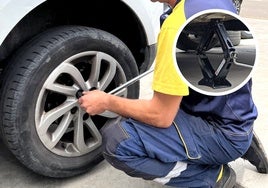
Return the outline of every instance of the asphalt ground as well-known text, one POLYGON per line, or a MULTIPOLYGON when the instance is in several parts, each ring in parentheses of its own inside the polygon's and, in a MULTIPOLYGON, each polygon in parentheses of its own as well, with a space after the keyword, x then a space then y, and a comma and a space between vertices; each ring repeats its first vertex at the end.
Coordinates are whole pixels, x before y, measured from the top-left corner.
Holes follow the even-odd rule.
MULTIPOLYGON (((127 176, 127 175, 120 171, 113 168, 105 161, 102 162, 93 169, 86 173, 76 177, 64 179, 57 179, 42 177, 24 168, 10 153, 3 145, 0 141, 0 188, 37 188, 35 187, 49 188, 103 188, 168 188, 153 182, 127 176)), ((241 17, 245 19, 252 31, 257 42, 257 59, 253 74, 253 98, 258 108, 259 114, 258 119, 256 120, 254 129, 262 143, 267 154, 268 151, 268 58, 267 54, 268 48, 268 40, 267 36, 268 30, 268 13, 266 9, 268 2, 265 0, 244 0, 244 2, 241 13, 241 17)), ((248 162, 238 158, 237 160, 230 163, 236 173, 238 184, 248 188, 263 188, 268 187, 268 175, 257 173, 256 169, 248 162)), ((147 77, 141 80, 141 98, 150 98, 152 93, 150 83, 151 85, 152 75, 148 75, 147 77)))

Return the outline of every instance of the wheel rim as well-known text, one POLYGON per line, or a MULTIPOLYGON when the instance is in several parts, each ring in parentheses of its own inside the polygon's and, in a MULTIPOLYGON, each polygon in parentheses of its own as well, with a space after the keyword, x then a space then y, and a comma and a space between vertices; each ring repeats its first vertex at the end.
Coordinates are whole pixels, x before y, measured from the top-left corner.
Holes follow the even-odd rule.
MULTIPOLYGON (((79 90, 87 91, 94 87, 100 90, 107 92, 120 85, 126 82, 126 76, 120 64, 111 56, 102 52, 92 51, 82 52, 69 58, 63 62, 51 72, 43 85, 38 97, 35 110, 35 120, 37 133, 41 141, 48 150, 58 155, 71 157, 84 155, 98 148, 102 143, 102 138, 99 130, 104 126, 112 121, 115 121, 119 116, 111 112, 106 112, 96 116, 90 116, 80 108, 76 95, 79 90)), ((115 95, 126 97, 127 95, 127 90, 125 89, 115 95)))
POLYGON ((233 3, 237 11, 237 13, 240 13, 241 3, 241 1, 239 0, 233 0, 233 3))

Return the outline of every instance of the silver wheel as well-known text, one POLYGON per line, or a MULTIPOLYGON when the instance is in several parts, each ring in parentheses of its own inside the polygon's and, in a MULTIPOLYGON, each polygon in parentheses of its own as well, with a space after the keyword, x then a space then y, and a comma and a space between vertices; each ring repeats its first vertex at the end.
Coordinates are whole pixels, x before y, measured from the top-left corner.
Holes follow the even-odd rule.
MULTIPOLYGON (((0 120, 4 140, 12 153, 27 167, 37 173, 51 177, 68 177, 83 173, 103 160, 102 151, 102 141, 101 128, 112 123, 120 118, 117 114, 106 112, 91 117, 79 107, 78 100, 78 94, 83 90, 97 89, 109 92, 129 80, 138 75, 138 68, 135 60, 131 52, 123 42, 113 35, 98 29, 79 26, 63 26, 52 28, 37 36, 24 45, 16 52, 7 64, 12 65, 6 68, 3 74, 5 74, 1 91, 0 112, 3 116, 0 120)), ((139 83, 135 83, 126 89, 115 94, 119 96, 130 98, 139 98, 139 83)))
POLYGON ((236 9, 238 14, 240 13, 241 8, 242 0, 233 0, 233 3, 236 9))
MULTIPOLYGON (((102 52, 92 51, 82 52, 69 58, 60 64, 48 77, 43 85, 37 100, 35 111, 36 131, 45 147, 52 152, 61 156, 80 156, 90 152, 99 147, 102 143, 102 139, 99 130, 101 127, 118 117, 118 115, 110 112, 106 112, 97 116, 92 117, 80 108, 76 95, 79 90, 85 91, 94 88, 105 91, 108 91, 117 86, 127 81, 123 70, 118 62, 111 56, 102 52)), ((124 90, 116 95, 127 97, 127 90, 124 90)))

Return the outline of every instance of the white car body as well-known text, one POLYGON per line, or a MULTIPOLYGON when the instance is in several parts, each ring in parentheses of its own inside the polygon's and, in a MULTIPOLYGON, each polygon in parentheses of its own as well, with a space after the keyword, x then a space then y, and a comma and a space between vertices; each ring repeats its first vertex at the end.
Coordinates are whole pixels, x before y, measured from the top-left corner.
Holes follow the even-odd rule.
MULTIPOLYGON (((0 115, 0 126, 2 138, 10 150, 19 161, 27 167, 38 174, 51 177, 68 177, 83 173, 101 159, 101 150, 102 140, 100 129, 108 123, 119 117, 111 114, 101 116, 96 120, 85 113, 78 103, 78 92, 94 88, 108 92, 149 69, 154 61, 156 50, 157 35, 160 28, 160 16, 163 11, 163 5, 159 3, 154 3, 148 0, 116 0, 103 2, 97 1, 47 0, 0 0, 0 115), (70 104, 74 105, 69 109, 64 104, 70 104)), ((121 97, 139 98, 139 86, 138 82, 123 90, 121 97)))
MULTIPOLYGON (((13 0, 0 0, 0 44, 4 41, 6 37, 9 33, 23 17, 39 5, 46 1, 44 0, 19 0, 21 1, 13 0)), ((152 3, 148 0, 122 0, 125 4, 131 8, 139 18, 143 25, 145 30, 147 34, 148 45, 156 43, 156 36, 158 32, 159 28, 159 17, 163 10, 163 5, 156 3, 152 3)))

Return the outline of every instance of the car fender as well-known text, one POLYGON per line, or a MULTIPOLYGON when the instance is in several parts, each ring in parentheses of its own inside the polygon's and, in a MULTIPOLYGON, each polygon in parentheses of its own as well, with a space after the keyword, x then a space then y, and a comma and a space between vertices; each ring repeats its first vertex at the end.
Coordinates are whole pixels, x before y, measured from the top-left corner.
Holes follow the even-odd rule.
POLYGON ((142 24, 141 24, 144 28, 147 37, 147 41, 149 45, 157 43, 156 42, 157 34, 159 31, 160 25, 159 18, 160 16, 163 12, 163 5, 159 3, 154 3, 149 1, 139 0, 122 0, 126 5, 132 9, 137 16, 139 20, 142 24), (140 8, 143 7, 145 8, 140 8))
POLYGON ((1 0, 0 7, 0 29, 1 27, 0 34, 0 45, 4 41, 6 37, 19 21, 32 10, 39 5, 45 1, 46 0, 19 0, 21 1, 15 0, 1 0))
MULTIPOLYGON (((21 19, 36 7, 46 1, 44 0, 23 0, 19 1, 15 0, 1 0, 0 7, 0 44, 2 44, 6 37, 12 30, 21 19)), ((157 17, 163 8, 157 3, 148 2, 141 0, 120 0, 124 3, 134 12, 144 28, 147 38, 147 43, 150 45, 156 43, 156 35, 158 31, 159 25, 158 21, 158 17, 157 17), (149 8, 151 5, 155 9, 149 8)))

